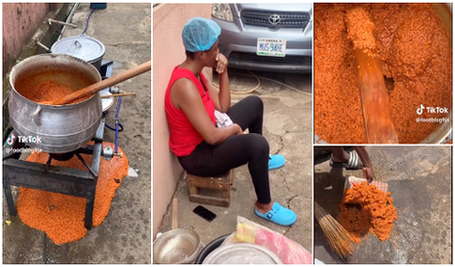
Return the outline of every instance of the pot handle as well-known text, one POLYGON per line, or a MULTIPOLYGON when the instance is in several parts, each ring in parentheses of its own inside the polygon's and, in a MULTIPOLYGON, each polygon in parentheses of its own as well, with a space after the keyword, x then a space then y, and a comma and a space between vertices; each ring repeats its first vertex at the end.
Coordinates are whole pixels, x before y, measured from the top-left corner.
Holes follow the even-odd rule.
POLYGON ((41 126, 41 109, 42 111, 41 105, 38 105, 36 109, 32 114, 32 118, 35 123, 37 126, 41 126))

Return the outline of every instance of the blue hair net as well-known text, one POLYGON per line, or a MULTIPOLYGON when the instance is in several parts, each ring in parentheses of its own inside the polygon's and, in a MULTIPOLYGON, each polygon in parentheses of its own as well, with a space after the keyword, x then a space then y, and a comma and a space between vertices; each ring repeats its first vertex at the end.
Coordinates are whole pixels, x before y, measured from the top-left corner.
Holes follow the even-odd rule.
POLYGON ((187 51, 192 52, 206 51, 210 49, 214 44, 218 38, 221 33, 221 29, 217 23, 209 19, 198 17, 196 17, 189 20, 184 26, 182 34, 184 46, 187 51))

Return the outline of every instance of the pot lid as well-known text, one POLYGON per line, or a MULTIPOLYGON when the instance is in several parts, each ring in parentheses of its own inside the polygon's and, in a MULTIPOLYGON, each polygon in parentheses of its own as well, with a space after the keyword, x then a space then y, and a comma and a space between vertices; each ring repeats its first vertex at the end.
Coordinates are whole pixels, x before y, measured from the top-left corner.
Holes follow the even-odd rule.
MULTIPOLYGON (((109 97, 105 98, 101 98, 102 106, 102 111, 105 112, 111 108, 113 106, 114 102, 114 98, 112 97, 109 97)), ((109 92, 109 88, 105 88, 107 89, 104 89, 99 92, 100 94, 100 96, 107 95, 113 95, 109 92)))
POLYGON ((51 49, 52 53, 59 54, 65 54, 73 56, 81 59, 87 62, 91 63, 96 61, 102 58, 105 53, 105 48, 103 44, 99 41, 93 38, 83 35, 79 36, 75 36, 63 38, 52 45, 51 49))
POLYGON ((232 244, 222 245, 213 251, 203 260, 203 264, 282 264, 281 260, 274 253, 267 249, 261 246, 255 244, 245 243, 236 243, 232 244))

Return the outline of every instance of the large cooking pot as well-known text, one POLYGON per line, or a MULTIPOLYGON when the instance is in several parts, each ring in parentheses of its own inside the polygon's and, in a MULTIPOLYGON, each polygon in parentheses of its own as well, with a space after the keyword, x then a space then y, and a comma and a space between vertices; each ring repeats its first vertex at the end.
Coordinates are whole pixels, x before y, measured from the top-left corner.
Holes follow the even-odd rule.
POLYGON ((230 233, 219 237, 212 241, 203 249, 202 250, 196 259, 195 264, 202 264, 205 258, 212 252, 224 243, 227 238, 233 234, 231 233, 230 233))
POLYGON ((82 35, 78 36, 74 36, 63 38, 52 45, 51 49, 52 53, 57 54, 64 54, 73 56, 81 59, 95 66, 99 71, 101 67, 102 59, 105 53, 105 47, 102 42, 94 38, 90 37, 86 35, 82 35))
POLYGON ((101 121, 102 115, 101 99, 98 93, 79 103, 63 105, 45 105, 30 100, 23 96, 23 90, 33 90, 34 86, 45 81, 57 81, 71 84, 73 88, 81 89, 91 84, 101 81, 101 76, 94 66, 80 59, 68 55, 44 54, 30 57, 22 61, 13 68, 10 74, 9 81, 12 88, 10 92, 8 106, 10 123, 20 136, 29 137, 37 142, 27 142, 28 146, 50 153, 65 153, 73 151, 79 148, 87 142, 94 136, 101 121), (59 71, 66 70, 70 75, 64 76, 58 75, 59 71), (27 85, 16 88, 19 83, 27 85))

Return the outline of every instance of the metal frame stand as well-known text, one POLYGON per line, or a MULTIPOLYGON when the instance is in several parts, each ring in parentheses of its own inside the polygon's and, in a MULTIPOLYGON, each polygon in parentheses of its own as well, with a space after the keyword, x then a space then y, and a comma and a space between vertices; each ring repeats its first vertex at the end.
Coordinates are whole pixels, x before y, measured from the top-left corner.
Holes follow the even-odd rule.
POLYGON ((50 165, 52 159, 50 158, 47 164, 43 164, 19 160, 20 154, 5 153, 6 148, 13 148, 16 144, 9 145, 5 144, 3 148, 3 187, 10 215, 17 216, 17 212, 14 203, 11 191, 11 185, 71 195, 78 197, 82 197, 86 199, 85 217, 85 227, 91 230, 96 187, 100 162, 102 154, 102 145, 105 123, 104 117, 98 128, 94 138, 94 145, 86 146, 75 151, 75 155, 83 162, 87 170, 82 170, 50 165), (92 154, 92 160, 91 165, 88 165, 79 154, 92 154))

